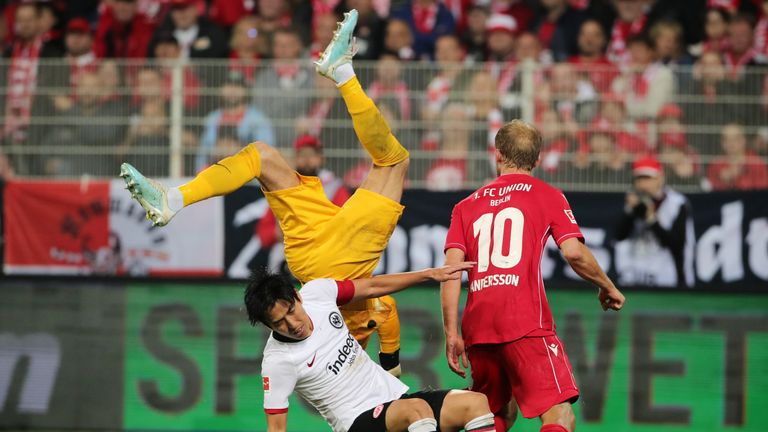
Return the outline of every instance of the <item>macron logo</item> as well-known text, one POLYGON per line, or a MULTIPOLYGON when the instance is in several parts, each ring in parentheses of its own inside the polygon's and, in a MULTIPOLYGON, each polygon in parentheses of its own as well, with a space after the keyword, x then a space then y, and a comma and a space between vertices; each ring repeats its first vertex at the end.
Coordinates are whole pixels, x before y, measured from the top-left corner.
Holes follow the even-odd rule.
POLYGON ((553 343, 548 346, 548 347, 554 354, 556 358, 558 355, 558 349, 559 347, 555 344, 553 343))

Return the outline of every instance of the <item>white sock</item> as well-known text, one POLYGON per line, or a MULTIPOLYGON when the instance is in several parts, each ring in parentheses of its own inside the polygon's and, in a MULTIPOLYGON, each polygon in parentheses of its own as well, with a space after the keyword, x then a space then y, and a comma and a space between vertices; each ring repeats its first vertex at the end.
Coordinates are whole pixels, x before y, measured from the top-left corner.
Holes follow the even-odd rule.
POLYGON ((489 413, 478 417, 467 422, 464 428, 466 432, 477 431, 491 431, 495 430, 494 415, 491 413, 489 413))
POLYGON ((173 187, 168 189, 167 197, 168 201, 168 205, 171 210, 175 212, 179 211, 184 207, 183 196, 181 192, 178 187, 173 187))
POLYGON ((353 78, 355 75, 354 69, 350 63, 345 63, 340 65, 335 69, 334 73, 334 77, 336 81, 337 86, 341 86, 353 78))
POLYGON ((437 429, 437 423, 436 419, 432 418, 425 418, 412 423, 408 428, 408 432, 435 432, 437 429))

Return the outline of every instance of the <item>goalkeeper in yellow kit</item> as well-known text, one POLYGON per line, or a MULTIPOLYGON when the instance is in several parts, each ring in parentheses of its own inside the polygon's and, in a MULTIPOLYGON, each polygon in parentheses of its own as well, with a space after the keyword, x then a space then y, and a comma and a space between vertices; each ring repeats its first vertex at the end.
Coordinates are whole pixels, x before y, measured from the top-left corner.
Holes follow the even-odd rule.
MULTIPOLYGON (((348 109, 358 138, 373 160, 373 166, 367 178, 344 205, 339 207, 329 201, 318 178, 303 176, 293 170, 275 149, 262 142, 251 143, 236 154, 221 160, 203 171, 190 182, 175 188, 169 188, 142 175, 136 168, 126 163, 121 165, 121 174, 133 196, 147 212, 148 218, 157 226, 165 225, 182 208, 208 198, 228 194, 254 179, 258 180, 284 234, 285 252, 288 267, 296 278, 303 283, 317 278, 353 279, 370 278, 404 209, 400 202, 410 154, 396 139, 374 103, 364 92, 353 71, 354 40, 352 36, 357 20, 357 10, 351 10, 339 24, 332 41, 315 64, 318 73, 336 82, 348 109)), ((345 320, 354 337, 365 347, 373 331, 378 331, 381 344, 380 361, 383 368, 399 376, 400 326, 394 299, 388 296, 342 307, 345 320)))

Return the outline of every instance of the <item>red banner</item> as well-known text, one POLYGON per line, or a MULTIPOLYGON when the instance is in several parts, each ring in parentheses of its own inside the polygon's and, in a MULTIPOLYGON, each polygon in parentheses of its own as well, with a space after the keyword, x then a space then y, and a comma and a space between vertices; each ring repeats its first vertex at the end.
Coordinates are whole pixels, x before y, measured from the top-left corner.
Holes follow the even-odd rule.
POLYGON ((109 182, 10 182, 5 187, 4 206, 6 230, 5 269, 7 273, 39 273, 71 274, 109 272, 111 249, 109 231, 109 182))

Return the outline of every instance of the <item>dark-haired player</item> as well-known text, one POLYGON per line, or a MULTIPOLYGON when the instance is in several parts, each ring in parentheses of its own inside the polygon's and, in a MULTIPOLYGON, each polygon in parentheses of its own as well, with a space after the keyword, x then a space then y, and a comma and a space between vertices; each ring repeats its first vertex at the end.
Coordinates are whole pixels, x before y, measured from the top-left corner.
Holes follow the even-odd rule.
POLYGON ((605 274, 583 241, 583 236, 563 193, 530 175, 539 160, 541 135, 534 127, 517 119, 505 125, 495 137, 498 178, 475 192, 454 207, 445 246, 447 266, 469 260, 478 262, 469 272, 468 298, 462 319, 462 337, 458 333, 458 308, 461 280, 449 280, 443 284, 441 295, 448 362, 451 369, 462 377, 466 374, 459 364, 460 357, 464 367, 471 363, 472 390, 486 394, 491 409, 496 415, 496 431, 507 431, 504 410, 513 399, 525 418, 541 417, 541 432, 574 432, 575 420, 571 404, 580 396, 564 348, 556 333, 541 274, 540 263, 547 239, 551 236, 560 248, 566 260, 576 273, 599 288, 599 300, 603 309, 621 310, 625 298, 605 274))
POLYGON ((461 277, 462 271, 471 267, 472 263, 463 262, 434 269, 354 280, 317 279, 306 283, 298 293, 288 281, 278 276, 265 273, 254 275, 246 289, 244 299, 249 319, 253 325, 260 322, 273 330, 263 351, 262 374, 264 390, 264 404, 269 432, 287 431, 289 396, 295 391, 317 409, 335 432, 420 432, 449 431, 489 432, 494 430, 494 421, 485 396, 479 393, 459 390, 435 390, 406 394, 408 387, 371 360, 349 331, 342 319, 338 305, 388 295, 412 285, 431 280, 440 282, 461 277))

